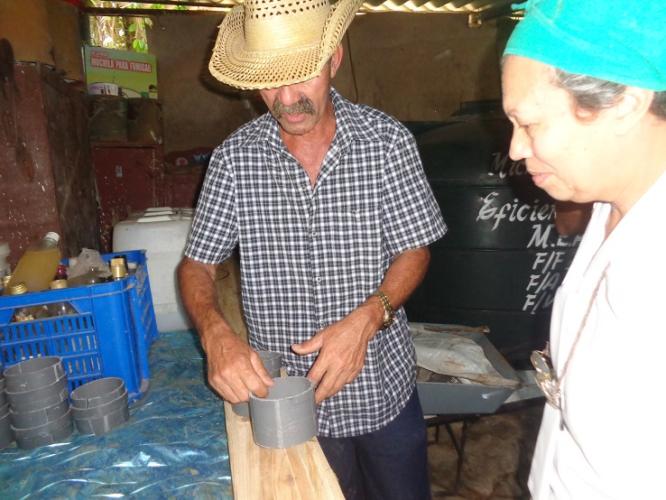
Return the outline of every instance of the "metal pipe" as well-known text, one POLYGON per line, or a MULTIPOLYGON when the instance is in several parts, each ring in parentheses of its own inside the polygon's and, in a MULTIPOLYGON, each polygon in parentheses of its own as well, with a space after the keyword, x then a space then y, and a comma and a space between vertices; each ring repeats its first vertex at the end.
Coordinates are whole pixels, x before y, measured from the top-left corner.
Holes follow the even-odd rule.
MULTIPOLYGON (((216 8, 223 7, 230 5, 235 5, 236 3, 232 1, 230 2, 223 1, 217 2, 212 2, 208 1, 204 2, 199 2, 191 0, 142 0, 138 1, 120 0, 115 0, 114 4, 147 4, 166 5, 185 6, 208 7, 216 8)), ((106 7, 98 7, 101 8, 108 8, 106 7)))
POLYGON ((473 28, 478 28, 485 22, 502 17, 511 17, 515 14, 512 8, 512 0, 506 0, 503 2, 478 12, 473 12, 468 15, 468 27, 473 28))
POLYGON ((108 8, 95 8, 87 7, 83 9, 84 14, 99 16, 124 16, 131 17, 154 16, 160 16, 166 14, 191 15, 201 15, 206 14, 208 15, 225 13, 232 9, 230 7, 221 7, 216 10, 211 10, 211 8, 204 10, 198 10, 194 11, 188 10, 172 10, 150 9, 130 9, 108 8))

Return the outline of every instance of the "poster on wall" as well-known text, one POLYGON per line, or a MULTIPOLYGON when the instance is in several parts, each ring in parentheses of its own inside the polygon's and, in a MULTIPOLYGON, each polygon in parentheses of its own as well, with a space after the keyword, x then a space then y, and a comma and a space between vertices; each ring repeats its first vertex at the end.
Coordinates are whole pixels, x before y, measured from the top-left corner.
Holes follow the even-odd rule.
POLYGON ((84 52, 86 83, 89 94, 113 95, 134 98, 140 97, 157 99, 158 95, 157 88, 157 80, 156 57, 150 54, 84 45, 84 52))

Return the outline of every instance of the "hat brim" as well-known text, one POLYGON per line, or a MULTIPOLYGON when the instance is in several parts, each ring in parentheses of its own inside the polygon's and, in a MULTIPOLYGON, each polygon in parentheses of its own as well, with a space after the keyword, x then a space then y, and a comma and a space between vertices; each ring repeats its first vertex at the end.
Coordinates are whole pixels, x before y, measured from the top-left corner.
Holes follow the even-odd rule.
POLYGON ((209 65, 209 70, 214 77, 225 84, 245 90, 274 88, 302 82, 316 77, 336 49, 363 0, 338 0, 331 8, 324 29, 321 42, 316 45, 305 46, 299 49, 264 51, 251 51, 246 49, 244 39, 244 11, 242 5, 234 7, 226 16, 219 28, 219 32, 209 65))

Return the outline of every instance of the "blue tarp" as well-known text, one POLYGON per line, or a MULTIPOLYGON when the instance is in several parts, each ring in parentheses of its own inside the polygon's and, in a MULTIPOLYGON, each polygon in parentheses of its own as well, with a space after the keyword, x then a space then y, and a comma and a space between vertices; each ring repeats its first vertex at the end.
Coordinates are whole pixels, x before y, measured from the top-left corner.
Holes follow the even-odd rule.
POLYGON ((149 498, 232 498, 231 478, 222 401, 205 385, 205 370, 201 348, 194 333, 188 332, 163 333, 151 347, 150 364, 152 376, 147 396, 130 407, 130 419, 128 423, 104 436, 82 436, 75 431, 69 441, 31 450, 20 450, 15 445, 0 451, 0 498, 86 498, 95 497, 122 498, 127 496, 149 498))

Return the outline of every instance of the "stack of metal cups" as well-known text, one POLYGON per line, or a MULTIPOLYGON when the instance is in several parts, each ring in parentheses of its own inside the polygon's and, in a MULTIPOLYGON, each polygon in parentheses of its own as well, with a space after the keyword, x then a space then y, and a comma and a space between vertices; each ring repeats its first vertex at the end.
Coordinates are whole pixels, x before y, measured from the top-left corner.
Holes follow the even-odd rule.
POLYGON ((129 419, 128 398, 128 392, 122 378, 108 377, 96 380, 83 385, 72 391, 71 396, 72 413, 76 427, 81 434, 87 434, 102 435, 123 424, 129 419))
POLYGON ((40 357, 26 360, 6 369, 4 373, 6 384, 6 394, 9 401, 9 410, 11 427, 19 447, 28 449, 64 441, 71 435, 73 429, 68 397, 69 393, 66 374, 58 357, 40 357))
POLYGON ((11 429, 11 425, 9 409, 9 403, 7 400, 5 389, 6 385, 5 379, 3 373, 3 366, 0 362, 0 449, 7 447, 15 440, 11 429))

